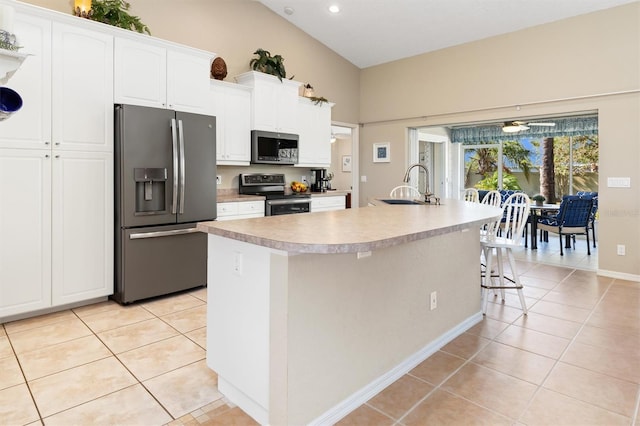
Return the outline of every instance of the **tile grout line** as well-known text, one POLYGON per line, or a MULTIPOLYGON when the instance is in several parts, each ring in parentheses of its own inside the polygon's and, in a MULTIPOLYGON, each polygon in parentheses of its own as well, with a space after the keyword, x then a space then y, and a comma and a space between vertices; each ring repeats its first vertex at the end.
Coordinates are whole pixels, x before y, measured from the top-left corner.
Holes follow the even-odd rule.
MULTIPOLYGON (((167 414, 170 418, 174 420, 176 419, 169 411, 142 382, 122 361, 102 339, 98 335, 93 329, 80 318, 79 318, 91 331, 94 335, 109 351, 112 355, 123 367, 136 381, 158 404, 167 414)), ((141 305, 139 306, 144 309, 156 318, 161 319, 155 315, 155 314, 147 310, 141 305)), ((116 328, 122 328, 121 326, 116 328)), ((177 329, 176 331, 180 333, 177 329)), ((123 389, 117 390, 119 391, 123 389)))
MULTIPOLYGON (((600 297, 594 306, 590 309, 590 313, 581 324, 580 327, 562 352, 554 363, 552 367, 546 375, 528 402, 525 408, 516 421, 520 422, 523 416, 529 408, 537 395, 538 395, 551 374, 572 345, 576 340, 578 336, 584 328, 598 306, 612 287, 615 280, 614 280, 608 284, 607 288, 600 297)), ((573 400, 577 401, 626 417, 622 414, 600 406, 574 397, 560 392, 556 392, 573 400)), ((575 268, 572 273, 557 284, 559 285, 575 273, 575 268)), ((595 372, 594 370, 587 369, 583 367, 577 367, 582 368, 588 371, 595 372)), ((640 400, 640 389, 638 394, 639 402, 640 400)))

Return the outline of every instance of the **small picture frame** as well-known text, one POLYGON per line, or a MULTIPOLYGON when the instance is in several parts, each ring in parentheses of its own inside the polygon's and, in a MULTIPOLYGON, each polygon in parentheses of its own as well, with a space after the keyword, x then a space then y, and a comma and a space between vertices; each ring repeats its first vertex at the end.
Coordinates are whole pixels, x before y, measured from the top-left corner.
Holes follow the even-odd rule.
POLYGON ((390 143, 387 142, 383 143, 373 143, 373 162, 390 162, 390 143))
POLYGON ((352 166, 351 159, 352 161, 351 155, 345 155, 343 156, 342 157, 342 172, 351 172, 352 170, 352 166))

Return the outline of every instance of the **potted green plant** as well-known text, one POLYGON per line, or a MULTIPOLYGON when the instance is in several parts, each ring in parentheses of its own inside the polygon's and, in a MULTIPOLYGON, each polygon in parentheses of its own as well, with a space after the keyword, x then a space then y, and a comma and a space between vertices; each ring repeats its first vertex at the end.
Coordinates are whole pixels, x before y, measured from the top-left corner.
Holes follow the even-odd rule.
POLYGON ((90 19, 110 25, 151 35, 149 28, 141 21, 139 17, 131 15, 127 12, 130 8, 130 4, 124 0, 93 0, 91 8, 91 12, 87 17, 90 19))
POLYGON ((536 205, 541 207, 546 199, 543 195, 539 194, 537 194, 532 197, 531 196, 531 200, 535 201, 536 205))
POLYGON ((253 53, 259 57, 251 59, 250 65, 253 70, 276 76, 281 82, 283 78, 286 78, 286 73, 284 65, 284 58, 280 55, 272 56, 270 52, 260 48, 253 53))

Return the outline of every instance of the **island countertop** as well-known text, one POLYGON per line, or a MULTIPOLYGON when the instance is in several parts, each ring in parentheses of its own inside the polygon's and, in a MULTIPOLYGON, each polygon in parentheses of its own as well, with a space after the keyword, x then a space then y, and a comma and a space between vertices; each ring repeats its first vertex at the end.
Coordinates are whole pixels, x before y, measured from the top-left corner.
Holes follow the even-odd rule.
POLYGON ((502 215, 500 209, 480 204, 445 198, 440 205, 387 205, 305 214, 295 214, 222 222, 215 221, 199 223, 197 227, 199 231, 253 244, 289 252, 306 253, 349 253, 370 251, 479 226, 502 215))

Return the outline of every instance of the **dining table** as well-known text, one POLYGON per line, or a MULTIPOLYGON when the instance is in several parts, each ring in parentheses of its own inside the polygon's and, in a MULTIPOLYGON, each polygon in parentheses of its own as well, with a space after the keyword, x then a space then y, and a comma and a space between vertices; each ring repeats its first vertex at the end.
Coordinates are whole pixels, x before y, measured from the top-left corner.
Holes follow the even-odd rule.
MULTIPOLYGON (((531 249, 536 251, 537 247, 537 219, 543 215, 549 213, 557 213, 560 208, 560 204, 542 204, 532 203, 530 207, 530 218, 531 230, 530 234, 531 244, 531 249)), ((567 240, 567 244, 570 244, 569 240, 567 240)), ((526 246, 526 239, 525 241, 525 248, 526 246)))

